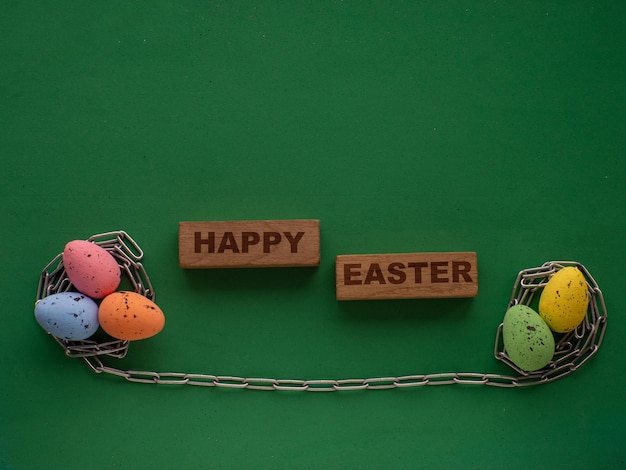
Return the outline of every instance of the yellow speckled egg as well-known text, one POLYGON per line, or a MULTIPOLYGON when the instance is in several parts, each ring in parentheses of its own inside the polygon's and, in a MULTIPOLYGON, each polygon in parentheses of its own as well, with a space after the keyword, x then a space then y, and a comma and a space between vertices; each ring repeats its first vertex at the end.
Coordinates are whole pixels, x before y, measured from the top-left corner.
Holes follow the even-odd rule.
POLYGON ((123 340, 136 340, 145 339, 155 335, 163 329, 165 321, 164 314, 155 303, 143 296, 134 292, 120 291, 111 294, 104 298, 99 306, 98 317, 101 328, 112 337, 123 340))
POLYGON ((570 332, 580 325, 585 317, 589 301, 589 297, 586 280, 578 268, 570 266, 560 270, 551 277, 541 293, 539 304, 539 313, 552 331, 560 333, 570 332))

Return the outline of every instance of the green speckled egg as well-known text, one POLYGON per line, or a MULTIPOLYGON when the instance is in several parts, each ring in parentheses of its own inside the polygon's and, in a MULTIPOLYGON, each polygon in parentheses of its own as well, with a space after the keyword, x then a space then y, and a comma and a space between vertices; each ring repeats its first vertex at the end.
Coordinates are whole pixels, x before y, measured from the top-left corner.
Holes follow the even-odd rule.
POLYGON ((502 331, 505 350, 513 363, 521 369, 530 372, 541 369, 550 363, 555 351, 555 344, 553 335, 549 327, 539 314, 529 307, 524 305, 517 305, 509 308, 504 317, 502 331))

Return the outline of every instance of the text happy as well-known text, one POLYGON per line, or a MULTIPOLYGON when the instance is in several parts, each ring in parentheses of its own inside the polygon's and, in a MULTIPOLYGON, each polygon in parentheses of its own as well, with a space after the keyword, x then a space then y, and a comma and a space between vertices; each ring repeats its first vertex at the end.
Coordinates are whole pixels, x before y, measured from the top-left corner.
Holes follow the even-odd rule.
POLYGON ((261 221, 180 222, 179 227, 179 263, 184 268, 260 267, 315 266, 319 265, 320 256, 319 241, 319 220, 268 220, 261 221))

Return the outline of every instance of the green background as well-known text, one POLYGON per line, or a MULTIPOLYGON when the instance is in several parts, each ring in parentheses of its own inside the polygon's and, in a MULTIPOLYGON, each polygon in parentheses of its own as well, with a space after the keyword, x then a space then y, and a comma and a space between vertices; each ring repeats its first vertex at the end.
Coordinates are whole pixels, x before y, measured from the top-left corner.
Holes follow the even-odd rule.
POLYGON ((6 1, 0 9, 0 135, 3 238, 0 410, 0 468, 17 469, 208 468, 623 468, 626 463, 625 341, 624 272, 626 145, 626 4, 622 1, 278 2, 158 1, 6 1), (127 358, 107 362, 121 368, 287 378, 347 378, 457 371, 510 373, 493 355, 493 342, 518 271, 557 259, 583 262, 602 287, 610 318, 601 351, 573 375, 548 385, 519 389, 466 386, 332 393, 261 392, 137 384, 94 374, 81 360, 69 358, 37 325, 32 314, 39 273, 68 241, 119 228, 126 231, 144 248, 146 267, 167 320, 161 335, 132 344, 127 358), (313 218, 321 219, 322 256, 320 268, 183 271, 176 260, 178 221, 313 218), (337 302, 334 297, 334 258, 337 254, 467 250, 478 252, 480 291, 475 299, 337 302))

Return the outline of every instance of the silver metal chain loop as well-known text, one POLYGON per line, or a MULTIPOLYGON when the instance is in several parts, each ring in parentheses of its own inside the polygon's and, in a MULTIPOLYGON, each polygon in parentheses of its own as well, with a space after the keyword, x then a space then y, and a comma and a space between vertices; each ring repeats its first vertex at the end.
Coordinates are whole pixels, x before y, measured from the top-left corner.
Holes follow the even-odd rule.
MULTIPOLYGON (((602 293, 595 280, 582 264, 568 261, 551 261, 541 266, 520 271, 515 282, 508 307, 519 304, 529 305, 538 291, 543 288, 554 273, 566 266, 576 266, 583 274, 586 279, 590 301, 587 314, 582 324, 572 332, 557 337, 555 355, 549 365, 538 371, 528 373, 515 366, 504 349, 502 337, 502 322, 497 328, 493 356, 513 369, 515 375, 467 372, 454 372, 381 377, 336 379, 313 379, 309 380, 248 377, 177 372, 159 372, 140 370, 123 370, 105 365, 103 357, 124 358, 128 352, 129 342, 106 337, 80 341, 70 341, 53 337, 69 357, 81 357, 95 373, 121 377, 130 382, 171 385, 190 385, 194 386, 256 390, 321 392, 411 388, 423 386, 452 385, 483 385, 506 388, 521 387, 548 383, 570 374, 587 362, 598 350, 603 341, 607 322, 606 307, 602 293)), ((134 291, 152 300, 155 296, 153 287, 146 271, 141 262, 144 255, 138 244, 124 231, 113 231, 92 236, 87 240, 104 248, 113 255, 130 282, 134 291)), ((63 266, 62 254, 58 254, 42 271, 37 291, 37 301, 49 295, 70 290, 72 286, 63 266)))

